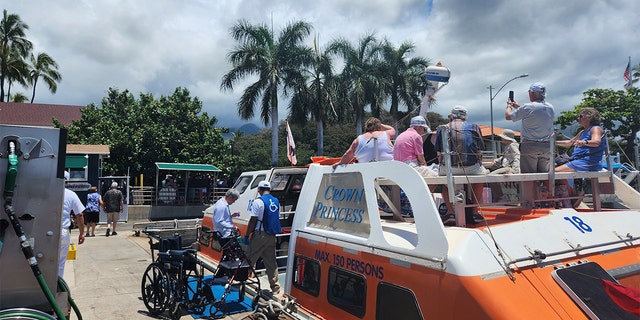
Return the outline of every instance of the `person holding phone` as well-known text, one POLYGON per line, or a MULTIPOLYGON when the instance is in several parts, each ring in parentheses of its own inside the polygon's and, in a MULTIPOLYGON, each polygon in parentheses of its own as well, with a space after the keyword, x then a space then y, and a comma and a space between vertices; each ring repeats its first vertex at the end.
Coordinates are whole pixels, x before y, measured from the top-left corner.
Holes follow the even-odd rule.
POLYGON ((545 100, 546 96, 546 86, 540 82, 536 82, 531 85, 528 91, 530 102, 520 106, 519 103, 510 98, 507 102, 505 113, 506 120, 518 121, 522 120, 520 150, 521 154, 520 163, 520 168, 522 173, 527 173, 548 172, 553 158, 550 149, 550 138, 554 131, 553 124, 555 114, 554 107, 545 100))

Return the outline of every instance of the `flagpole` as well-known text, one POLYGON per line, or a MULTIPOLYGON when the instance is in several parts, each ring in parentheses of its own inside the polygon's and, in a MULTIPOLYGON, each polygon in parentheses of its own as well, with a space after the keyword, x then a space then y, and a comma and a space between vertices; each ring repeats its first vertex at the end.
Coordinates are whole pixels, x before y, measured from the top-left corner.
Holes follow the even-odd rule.
POLYGON ((633 74, 631 67, 630 60, 630 55, 628 61, 629 66, 630 70, 629 68, 629 76, 628 87, 631 87, 632 86, 633 74))

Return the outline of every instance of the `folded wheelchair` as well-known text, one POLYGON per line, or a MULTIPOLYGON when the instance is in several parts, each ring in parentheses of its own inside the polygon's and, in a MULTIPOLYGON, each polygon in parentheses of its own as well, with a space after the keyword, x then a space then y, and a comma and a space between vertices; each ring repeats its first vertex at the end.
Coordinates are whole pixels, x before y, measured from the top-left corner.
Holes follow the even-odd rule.
POLYGON ((241 302, 245 299, 246 285, 254 285, 260 293, 260 284, 254 268, 248 259, 238 240, 238 233, 228 237, 222 237, 217 231, 210 231, 213 240, 218 242, 222 249, 222 258, 215 269, 199 259, 195 249, 183 249, 180 235, 169 238, 161 238, 151 232, 147 232, 153 262, 149 265, 144 273, 141 284, 142 299, 146 307, 151 314, 158 316, 168 311, 171 319, 178 319, 186 313, 201 317, 220 318, 227 315, 227 304, 233 302, 241 302), (231 290, 238 291, 237 301, 229 301, 231 290))

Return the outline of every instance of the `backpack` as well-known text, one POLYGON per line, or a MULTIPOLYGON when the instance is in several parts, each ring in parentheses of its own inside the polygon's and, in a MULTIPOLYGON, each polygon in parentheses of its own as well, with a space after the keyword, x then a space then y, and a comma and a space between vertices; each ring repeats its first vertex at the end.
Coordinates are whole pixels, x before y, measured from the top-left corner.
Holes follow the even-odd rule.
POLYGON ((264 204, 264 210, 262 220, 258 220, 262 225, 262 229, 268 234, 274 235, 282 232, 279 217, 279 200, 270 194, 265 194, 260 197, 264 204))

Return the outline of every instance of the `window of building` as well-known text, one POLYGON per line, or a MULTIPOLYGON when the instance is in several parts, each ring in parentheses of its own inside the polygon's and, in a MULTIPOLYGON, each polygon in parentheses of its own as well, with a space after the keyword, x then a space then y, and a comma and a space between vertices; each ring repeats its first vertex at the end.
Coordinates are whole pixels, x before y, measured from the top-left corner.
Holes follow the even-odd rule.
POLYGON ((357 317, 362 318, 364 317, 366 310, 366 279, 360 274, 355 273, 339 268, 332 266, 329 270, 327 296, 329 303, 357 317))

